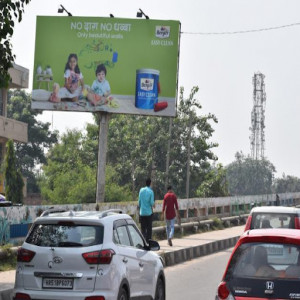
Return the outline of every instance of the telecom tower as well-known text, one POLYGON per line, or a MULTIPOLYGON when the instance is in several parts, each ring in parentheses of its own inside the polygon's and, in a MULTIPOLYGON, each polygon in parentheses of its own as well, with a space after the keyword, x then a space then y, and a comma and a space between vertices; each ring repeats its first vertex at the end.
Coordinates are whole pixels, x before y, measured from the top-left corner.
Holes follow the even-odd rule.
POLYGON ((251 155, 252 159, 260 159, 264 158, 265 142, 265 135, 264 131, 265 125, 265 117, 264 112, 265 114, 266 97, 264 80, 265 76, 262 73, 258 72, 253 75, 253 85, 254 89, 253 94, 253 108, 251 114, 251 128, 250 126, 251 134, 250 138, 251 148, 251 155))

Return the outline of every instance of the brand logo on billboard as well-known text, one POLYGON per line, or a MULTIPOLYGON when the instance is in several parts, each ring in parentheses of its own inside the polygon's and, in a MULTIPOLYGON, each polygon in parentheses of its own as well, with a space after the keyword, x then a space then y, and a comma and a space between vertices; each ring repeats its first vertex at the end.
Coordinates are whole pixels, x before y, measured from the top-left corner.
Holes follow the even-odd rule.
POLYGON ((140 87, 141 89, 145 91, 149 91, 153 90, 154 83, 154 79, 145 78, 141 78, 140 87))
POLYGON ((161 38, 169 38, 170 34, 170 26, 156 26, 156 37, 161 38))

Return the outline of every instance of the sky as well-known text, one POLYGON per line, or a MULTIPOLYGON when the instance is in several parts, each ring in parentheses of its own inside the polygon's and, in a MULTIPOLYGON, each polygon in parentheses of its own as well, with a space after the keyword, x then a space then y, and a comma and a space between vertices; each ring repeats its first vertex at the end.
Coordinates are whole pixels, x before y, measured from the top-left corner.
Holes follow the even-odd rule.
MULTIPOLYGON (((257 71, 265 75, 266 106, 265 115, 265 157, 273 163, 277 171, 274 177, 280 177, 284 174, 300 177, 300 130, 300 39, 300 0, 178 0, 150 1, 138 0, 106 0, 102 1, 88 0, 83 1, 75 0, 32 0, 26 7, 22 22, 15 25, 12 43, 17 64, 29 69, 30 73, 29 93, 32 86, 36 16, 59 16, 58 9, 61 3, 74 16, 86 16, 109 17, 110 13, 119 18, 136 18, 136 13, 140 7, 151 19, 170 20, 180 20, 181 28, 178 87, 184 87, 186 97, 193 86, 199 86, 199 91, 196 95, 202 106, 200 114, 213 113, 218 119, 218 124, 212 125, 215 130, 211 141, 220 143, 214 150, 221 164, 226 165, 234 161, 236 152, 241 151, 246 155, 250 154, 250 139, 251 113, 253 106, 253 89, 252 78, 257 71), (232 34, 210 34, 226 32, 249 31, 255 32, 232 34), (283 26, 297 23, 295 26, 288 26, 274 30, 256 30, 283 26)), ((92 113, 60 112, 45 111, 38 119, 51 123, 51 129, 57 129, 61 134, 68 129, 84 129, 87 122, 93 122, 92 113)))

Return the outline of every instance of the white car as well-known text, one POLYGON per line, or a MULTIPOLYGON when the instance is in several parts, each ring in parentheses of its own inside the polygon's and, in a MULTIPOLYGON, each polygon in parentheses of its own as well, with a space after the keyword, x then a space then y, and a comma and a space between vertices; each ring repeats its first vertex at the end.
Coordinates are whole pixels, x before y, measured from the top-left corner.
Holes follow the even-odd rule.
POLYGON ((248 217, 245 227, 244 231, 255 229, 270 228, 281 228, 300 229, 300 208, 291 207, 273 206, 263 206, 261 207, 256 207, 252 209, 248 217))
POLYGON ((13 296, 15 300, 45 299, 58 300, 113 300, 146 299, 165 300, 165 279, 162 258, 150 250, 159 250, 159 244, 155 241, 151 241, 147 244, 132 218, 128 215, 115 210, 100 212, 93 212, 85 211, 75 212, 45 213, 34 222, 22 246, 18 251, 15 286, 13 296))

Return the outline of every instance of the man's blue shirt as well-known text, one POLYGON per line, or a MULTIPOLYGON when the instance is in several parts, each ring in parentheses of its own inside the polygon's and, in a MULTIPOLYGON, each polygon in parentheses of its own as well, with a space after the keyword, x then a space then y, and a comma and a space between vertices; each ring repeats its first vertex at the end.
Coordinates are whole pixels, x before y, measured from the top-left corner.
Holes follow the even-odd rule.
POLYGON ((140 210, 140 216, 148 216, 152 215, 152 207, 154 204, 154 193, 152 189, 150 187, 146 186, 146 187, 141 188, 139 194, 139 198, 138 202, 140 210))

